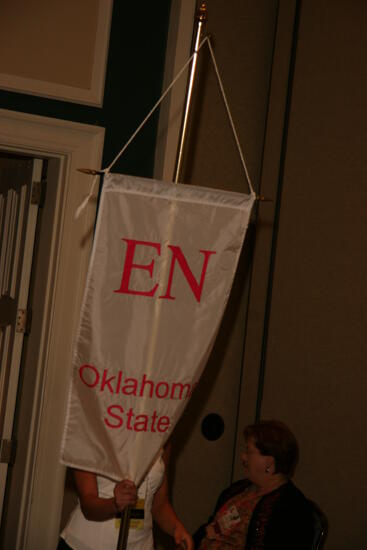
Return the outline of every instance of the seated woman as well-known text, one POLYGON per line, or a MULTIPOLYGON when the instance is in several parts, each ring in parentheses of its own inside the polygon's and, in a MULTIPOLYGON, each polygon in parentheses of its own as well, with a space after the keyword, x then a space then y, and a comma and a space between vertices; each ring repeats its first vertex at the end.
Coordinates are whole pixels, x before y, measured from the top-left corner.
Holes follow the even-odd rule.
POLYGON ((206 525, 201 526, 194 536, 195 548, 202 550, 229 549, 260 550, 308 550, 312 549, 313 531, 312 509, 309 502, 290 480, 298 463, 299 451, 297 441, 289 428, 279 421, 271 420, 248 426, 244 429, 245 449, 241 457, 245 472, 245 478, 233 484, 220 495, 213 515, 206 525))
POLYGON ((136 507, 136 510, 132 510, 127 545, 127 550, 153 550, 154 546, 153 542, 152 525, 153 520, 167 533, 171 535, 177 545, 188 550, 193 550, 193 542, 191 537, 177 517, 169 501, 166 469, 169 453, 169 445, 164 450, 162 457, 159 457, 138 489, 133 482, 126 480, 116 483, 111 480, 90 472, 74 470, 74 477, 79 499, 79 504, 73 512, 65 528, 62 533, 58 549, 91 550, 116 550, 119 534, 121 513, 128 506, 136 507))

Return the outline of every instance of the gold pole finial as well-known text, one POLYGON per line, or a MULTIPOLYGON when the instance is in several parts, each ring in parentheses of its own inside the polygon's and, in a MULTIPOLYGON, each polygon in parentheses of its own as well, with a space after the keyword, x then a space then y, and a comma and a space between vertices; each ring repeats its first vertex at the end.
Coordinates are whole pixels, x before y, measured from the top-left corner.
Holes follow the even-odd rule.
POLYGON ((202 22, 206 21, 207 19, 207 2, 203 1, 198 9, 197 15, 197 19, 202 22))

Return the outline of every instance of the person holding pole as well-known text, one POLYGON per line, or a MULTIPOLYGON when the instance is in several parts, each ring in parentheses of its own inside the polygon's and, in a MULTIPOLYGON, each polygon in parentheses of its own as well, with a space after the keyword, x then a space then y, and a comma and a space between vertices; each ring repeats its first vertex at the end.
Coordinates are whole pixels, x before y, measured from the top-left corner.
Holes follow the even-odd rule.
POLYGON ((138 489, 132 481, 125 479, 118 483, 93 473, 74 469, 74 478, 80 502, 72 513, 66 526, 61 535, 58 550, 70 548, 76 550, 116 550, 120 528, 121 514, 128 506, 132 507, 128 540, 127 545, 127 550, 154 550, 152 527, 153 521, 164 531, 173 537, 176 545, 187 550, 193 550, 193 540, 175 513, 169 500, 168 493, 167 469, 170 449, 170 445, 167 445, 155 463, 138 489))

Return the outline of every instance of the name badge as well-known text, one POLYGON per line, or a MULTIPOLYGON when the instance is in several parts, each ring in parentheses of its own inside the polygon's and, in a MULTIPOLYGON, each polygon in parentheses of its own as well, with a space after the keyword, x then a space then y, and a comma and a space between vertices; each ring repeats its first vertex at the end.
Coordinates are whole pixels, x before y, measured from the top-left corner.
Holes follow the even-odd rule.
MULTIPOLYGON (((144 520, 145 514, 144 510, 145 500, 144 498, 138 498, 137 502, 135 507, 131 509, 130 514, 130 518, 129 529, 139 530, 144 528, 144 520)), ((121 519, 119 518, 115 518, 115 528, 120 530, 121 519)))
POLYGON ((225 510, 221 513, 220 517, 217 518, 217 522, 222 533, 226 531, 230 530, 236 525, 241 522, 241 518, 235 505, 231 505, 225 510))

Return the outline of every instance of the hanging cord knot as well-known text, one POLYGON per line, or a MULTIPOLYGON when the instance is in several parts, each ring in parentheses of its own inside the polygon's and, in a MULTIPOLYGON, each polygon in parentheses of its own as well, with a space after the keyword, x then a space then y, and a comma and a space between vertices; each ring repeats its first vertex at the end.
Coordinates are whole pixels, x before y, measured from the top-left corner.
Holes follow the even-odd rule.
POLYGON ((100 176, 104 174, 107 170, 98 170, 86 168, 79 168, 78 171, 85 174, 91 175, 93 176, 92 183, 90 190, 88 194, 76 210, 74 216, 77 220, 86 207, 89 202, 92 198, 94 194, 95 188, 100 176))

